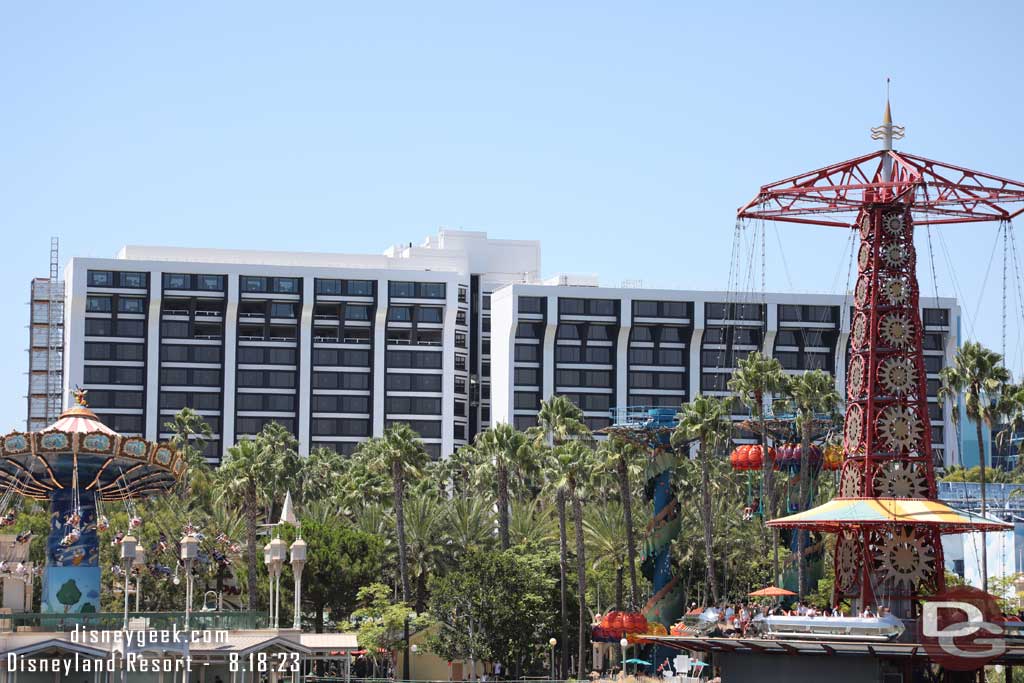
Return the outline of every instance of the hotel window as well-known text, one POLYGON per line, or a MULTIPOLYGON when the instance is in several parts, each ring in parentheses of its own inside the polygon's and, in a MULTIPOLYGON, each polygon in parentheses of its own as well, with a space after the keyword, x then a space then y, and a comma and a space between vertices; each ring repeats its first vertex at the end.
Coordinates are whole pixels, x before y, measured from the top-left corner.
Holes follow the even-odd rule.
POLYGON ((543 325, 539 323, 525 322, 521 322, 517 324, 516 335, 517 338, 534 339, 541 339, 543 332, 543 325))
POLYGON ((122 272, 118 274, 119 276, 119 286, 122 288, 133 288, 137 289, 146 288, 147 274, 140 272, 122 272))
POLYGON ((460 286, 458 289, 458 303, 467 303, 468 295, 467 288, 460 286))
POLYGON ((581 349, 577 346, 556 346, 556 362, 579 362, 581 358, 581 349))
MULTIPOLYGON (((557 339, 576 340, 580 339, 579 326, 572 324, 560 324, 557 328, 557 339)), ((528 323, 520 323, 520 325, 525 325, 528 323)))
POLYGON ((295 294, 299 292, 299 278, 273 278, 273 291, 276 293, 291 294, 295 294))
POLYGON ((656 317, 658 314, 658 302, 654 301, 633 301, 633 314, 638 317, 656 317))
POLYGON ((296 318, 296 306, 292 303, 271 302, 271 317, 278 318, 288 318, 292 319, 296 318))
POLYGON ((611 349, 607 347, 587 347, 585 353, 586 363, 607 364, 612 362, 612 356, 611 349))
POLYGON ((445 283, 427 283, 417 283, 417 296, 420 298, 445 298, 445 283))
POLYGON ((91 312, 108 313, 112 311, 112 298, 108 296, 95 296, 91 295, 87 297, 87 302, 86 311, 91 312))
POLYGON ((265 277, 245 276, 240 276, 240 287, 243 292, 259 293, 266 292, 267 288, 267 280, 265 277))
POLYGON ((395 322, 412 322, 412 308, 407 306, 391 306, 388 310, 388 320, 395 322))
POLYGON ((487 311, 491 309, 491 294, 484 294, 482 297, 482 310, 487 311))
POLYGON ((515 361, 520 362, 538 362, 540 357, 539 345, 529 344, 516 344, 514 352, 515 361))
MULTIPOLYGON (((518 299, 518 307, 519 313, 535 314, 539 314, 543 312, 543 297, 521 296, 518 299)), ((490 306, 490 296, 485 294, 485 310, 489 310, 490 306)))
POLYGON ((648 348, 635 348, 629 350, 629 362, 634 364, 645 365, 653 364, 654 354, 654 349, 648 348))
POLYGON ((458 348, 467 348, 467 335, 462 332, 455 332, 455 346, 458 348))
POLYGON ((540 398, 538 393, 531 392, 518 392, 514 392, 514 408, 521 410, 535 410, 539 409, 540 398))
POLYGON ((652 328, 647 326, 634 326, 631 330, 631 341, 638 342, 649 342, 653 341, 652 328))
POLYGON ((342 280, 319 279, 315 279, 315 294, 332 295, 340 295, 342 292, 342 280))
POLYGON ((197 275, 197 289, 204 291, 225 291, 225 277, 222 275, 197 275))
POLYGON ((597 300, 589 300, 588 305, 590 315, 611 316, 615 315, 615 301, 599 299, 597 300))
POLYGON ((682 328, 670 326, 660 328, 660 343, 683 343, 684 341, 682 334, 682 328))
POLYGON ((605 325, 589 325, 587 331, 588 340, 599 341, 610 341, 610 334, 611 326, 605 325))
POLYGON ((391 297, 408 298, 415 298, 415 283, 411 282, 389 282, 389 292, 391 297))
POLYGON ((118 297, 118 310, 121 313, 136 314, 145 314, 145 299, 138 297, 118 297))
POLYGON ((709 344, 726 344, 726 329, 723 327, 707 327, 703 336, 703 342, 709 344))
MULTIPOLYGON (((539 371, 535 368, 516 368, 514 372, 514 381, 516 385, 537 386, 540 384, 539 379, 539 371)), ((559 370, 559 373, 568 372, 559 370)))
POLYGON ((187 274, 181 274, 165 273, 163 276, 163 285, 165 289, 187 290, 191 288, 191 276, 187 274))
POLYGON ((373 281, 367 280, 348 280, 346 283, 346 293, 351 296, 373 296, 373 281))
POLYGON ((559 313, 563 315, 581 315, 585 313, 585 300, 581 299, 559 298, 559 313))
MULTIPOLYGON (((443 323, 443 310, 441 307, 429 306, 422 306, 417 308, 417 321, 421 323, 443 323)), ((459 324, 465 324, 465 313, 462 311, 458 312, 462 317, 462 322, 459 324)))
POLYGON ((114 282, 113 277, 113 273, 108 271, 101 271, 89 270, 87 274, 87 285, 94 287, 112 287, 114 282))
POLYGON ((363 305, 350 305, 345 305, 345 311, 344 316, 346 320, 355 321, 368 321, 370 318, 370 307, 363 305))

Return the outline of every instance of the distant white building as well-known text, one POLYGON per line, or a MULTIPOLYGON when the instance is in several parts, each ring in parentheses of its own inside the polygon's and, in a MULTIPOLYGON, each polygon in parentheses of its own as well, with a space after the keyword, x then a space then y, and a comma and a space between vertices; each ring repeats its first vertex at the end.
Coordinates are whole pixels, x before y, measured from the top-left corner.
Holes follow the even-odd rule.
MULTIPOLYGON (((755 302, 737 299, 736 293, 598 287, 596 275, 542 278, 540 242, 490 239, 482 232, 441 230, 416 247, 411 243, 369 255, 126 246, 112 259, 72 258, 65 271, 64 395, 79 384, 89 390, 89 405, 114 429, 155 439, 168 437, 163 424, 184 405, 202 413, 216 433, 206 455, 216 461, 225 448, 276 420, 296 435, 301 453, 324 446, 347 453, 394 421, 409 422, 422 436, 433 457, 446 456, 494 421, 531 425, 540 401, 560 392, 579 404, 594 428, 610 423, 613 411, 632 406, 676 406, 699 393, 722 394, 736 360, 755 348, 776 356, 791 373, 817 367, 833 373, 842 389, 851 302, 842 295, 766 294, 755 302)), ((937 373, 955 352, 959 309, 954 299, 921 300, 930 395, 937 389, 937 373)), ((944 408, 933 401, 932 426, 937 456, 949 462, 955 449, 944 408)))

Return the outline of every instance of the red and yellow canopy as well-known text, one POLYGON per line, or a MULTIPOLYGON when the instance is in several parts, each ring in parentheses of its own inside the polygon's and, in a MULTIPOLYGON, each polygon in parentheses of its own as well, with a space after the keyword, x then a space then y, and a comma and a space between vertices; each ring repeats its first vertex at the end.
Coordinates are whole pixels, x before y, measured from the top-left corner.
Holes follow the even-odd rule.
POLYGON ((853 526, 880 525, 926 525, 940 527, 940 533, 961 533, 973 531, 988 531, 1012 529, 1012 524, 953 508, 936 500, 891 498, 837 498, 812 509, 767 522, 769 526, 783 528, 798 528, 834 532, 853 526))

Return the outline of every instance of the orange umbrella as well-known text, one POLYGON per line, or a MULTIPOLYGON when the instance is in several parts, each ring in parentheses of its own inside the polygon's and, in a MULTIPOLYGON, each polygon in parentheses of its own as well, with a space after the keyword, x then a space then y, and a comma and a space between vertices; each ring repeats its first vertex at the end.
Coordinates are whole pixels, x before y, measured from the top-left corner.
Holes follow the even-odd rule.
POLYGON ((770 586, 747 594, 752 597, 777 597, 794 596, 798 594, 783 588, 772 586, 770 586))

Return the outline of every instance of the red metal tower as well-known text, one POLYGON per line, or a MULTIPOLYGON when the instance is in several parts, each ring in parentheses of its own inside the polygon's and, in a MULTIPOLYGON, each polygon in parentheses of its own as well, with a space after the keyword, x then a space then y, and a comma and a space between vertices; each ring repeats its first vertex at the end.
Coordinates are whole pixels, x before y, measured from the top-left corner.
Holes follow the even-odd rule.
POLYGON ((889 604, 895 613, 909 616, 915 597, 944 589, 941 534, 1003 527, 1001 523, 959 513, 937 502, 931 446, 913 230, 918 225, 1008 220, 1024 211, 1024 207, 1006 208, 1024 200, 1024 184, 896 151, 891 142, 904 136, 902 127, 893 125, 888 103, 882 125, 871 130, 873 139, 882 140, 882 150, 764 186, 756 197, 738 211, 739 217, 859 229, 858 276, 855 288, 847 382, 847 407, 844 437, 845 456, 838 498, 816 509, 770 522, 773 526, 836 532, 835 596, 853 598, 862 605, 889 604))

